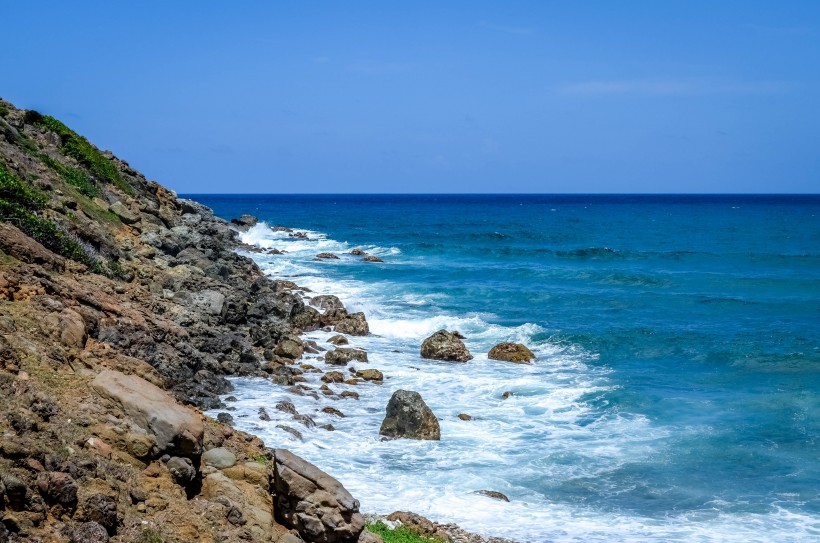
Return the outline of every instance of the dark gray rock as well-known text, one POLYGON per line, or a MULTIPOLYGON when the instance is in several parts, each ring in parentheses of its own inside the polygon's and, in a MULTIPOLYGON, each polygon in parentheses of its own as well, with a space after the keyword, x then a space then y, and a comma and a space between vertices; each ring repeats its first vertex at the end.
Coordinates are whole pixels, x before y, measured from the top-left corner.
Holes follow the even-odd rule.
POLYGON ((108 543, 109 539, 109 535, 104 527, 98 523, 93 521, 89 522, 85 522, 75 527, 71 533, 71 543, 108 543))
POLYGON ((386 408, 386 416, 379 431, 380 435, 395 438, 404 438, 424 440, 440 440, 440 427, 437 419, 430 408, 426 404, 418 393, 413 391, 398 390, 392 396, 386 408))
POLYGON ((325 360, 326 364, 343 366, 352 361, 367 362, 368 360, 367 354, 364 350, 349 348, 337 348, 332 351, 327 352, 325 355, 325 360))
POLYGON ((167 467, 178 483, 184 486, 193 481, 196 475, 196 471, 190 459, 183 457, 172 457, 168 460, 167 467))

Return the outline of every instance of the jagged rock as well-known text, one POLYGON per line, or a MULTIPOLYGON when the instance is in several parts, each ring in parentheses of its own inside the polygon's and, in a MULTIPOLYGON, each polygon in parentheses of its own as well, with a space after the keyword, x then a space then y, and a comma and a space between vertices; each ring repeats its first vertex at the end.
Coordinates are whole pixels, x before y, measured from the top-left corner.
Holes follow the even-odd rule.
POLYGON ((509 502, 510 501, 508 497, 502 493, 497 491, 487 490, 479 490, 472 493, 482 495, 501 501, 509 502))
POLYGON ((40 493, 48 503, 60 505, 67 509, 73 509, 77 502, 77 494, 78 488, 76 483, 69 473, 57 472, 41 472, 37 478, 37 486, 40 493))
POLYGON ((308 462, 284 449, 274 449, 274 484, 277 518, 287 526, 296 529, 304 540, 325 543, 353 543, 357 540, 364 527, 364 520, 359 511, 359 502, 335 479, 308 462))
POLYGON ((488 358, 491 359, 517 363, 529 363, 536 358, 532 351, 522 344, 509 342, 503 342, 494 346, 488 353, 488 358))
POLYGON ((284 425, 277 425, 276 427, 290 434, 295 438, 301 441, 303 438, 302 433, 297 430, 291 427, 284 425))
POLYGON ((274 350, 275 355, 291 359, 298 359, 303 355, 304 351, 302 340, 295 336, 288 336, 279 341, 279 342, 274 350))
POLYGON ((259 419, 263 421, 269 421, 272 419, 271 418, 267 411, 264 407, 260 407, 258 410, 259 419))
POLYGON ((356 336, 365 336, 369 334, 369 327, 363 312, 356 312, 358 313, 349 314, 336 321, 334 328, 336 332, 356 336))
POLYGON ((394 392, 386 408, 386 416, 382 423, 379 433, 384 436, 395 438, 404 438, 426 440, 440 440, 440 427, 438 421, 432 411, 426 404, 418 392, 399 390, 394 392))
POLYGON ((372 255, 367 255, 369 256, 365 256, 362 259, 363 262, 382 263, 385 261, 380 258, 372 255))
POLYGON ((298 413, 296 408, 292 402, 285 400, 278 402, 275 406, 277 410, 294 415, 298 413))
POLYGON ((209 465, 219 469, 229 468, 235 465, 237 461, 236 456, 228 449, 222 447, 218 447, 206 451, 202 456, 202 461, 205 465, 209 465))
POLYGON ((313 306, 323 310, 327 310, 344 309, 344 305, 338 297, 333 295, 319 295, 310 299, 310 304, 313 306))
POLYGON ((331 351, 330 351, 325 354, 325 363, 332 365, 338 365, 343 366, 352 361, 368 362, 367 354, 364 350, 349 348, 337 348, 331 351))
POLYGON ((156 440, 158 452, 175 452, 179 454, 196 456, 201 453, 204 428, 201 418, 191 410, 178 404, 171 396, 156 386, 141 378, 134 375, 126 375, 118 371, 104 370, 91 383, 92 388, 100 395, 117 403, 135 424, 152 434, 156 440))
POLYGON ((344 374, 338 371, 331 371, 326 373, 322 376, 321 380, 326 383, 339 383, 344 382, 345 378, 344 374))
POLYGON ((117 526, 117 500, 112 496, 101 493, 97 493, 88 497, 83 504, 82 518, 97 523, 103 527, 109 535, 115 535, 117 526))
POLYGON ((333 415, 339 417, 345 417, 345 416, 341 411, 330 406, 325 406, 321 411, 324 413, 333 415))
POLYGON ((383 373, 376 369, 366 369, 362 370, 356 371, 356 376, 367 381, 379 382, 380 384, 384 379, 383 373))
POLYGON ((363 256, 367 254, 365 251, 359 248, 355 248, 350 251, 351 256, 352 255, 357 256, 363 256))
POLYGON ((423 358, 430 359, 461 362, 465 362, 473 358, 469 351, 459 337, 454 333, 442 329, 425 339, 421 347, 421 355, 423 358))
POLYGON ((339 259, 339 257, 333 253, 329 253, 325 252, 326 253, 321 253, 316 255, 316 259, 324 260, 329 259, 339 259))
POLYGON ((254 226, 258 223, 258 218, 255 216, 247 214, 242 214, 239 218, 235 218, 231 219, 231 223, 247 229, 254 226))
POLYGON ((186 485, 194 479, 196 475, 196 470, 193 466, 189 458, 175 456, 170 458, 167 463, 167 467, 177 482, 184 486, 186 485))
POLYGON ((443 531, 439 528, 437 524, 422 516, 412 512, 396 511, 387 516, 387 520, 400 523, 411 531, 425 538, 436 538, 445 541, 451 541, 450 537, 443 531))
POLYGON ((231 426, 235 423, 233 417, 230 413, 224 412, 220 412, 217 416, 217 419, 220 423, 231 426))

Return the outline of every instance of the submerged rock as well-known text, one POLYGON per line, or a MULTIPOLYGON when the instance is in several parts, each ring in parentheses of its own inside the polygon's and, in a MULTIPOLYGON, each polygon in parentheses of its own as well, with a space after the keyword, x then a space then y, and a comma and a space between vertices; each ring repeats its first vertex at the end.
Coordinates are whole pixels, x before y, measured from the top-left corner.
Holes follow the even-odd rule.
POLYGON ((386 408, 386 416, 382 423, 379 433, 384 436, 395 438, 403 438, 425 440, 440 440, 440 427, 437 419, 432 411, 426 404, 418 393, 414 391, 397 390, 392 396, 386 408))
POLYGON ((422 357, 428 359, 462 362, 470 361, 473 357, 459 337, 460 335, 443 329, 436 332, 425 340, 422 344, 420 352, 422 357))
POLYGON ((369 255, 362 258, 363 263, 364 262, 369 262, 380 263, 384 262, 381 258, 371 255, 369 255))
POLYGON ((315 258, 318 259, 323 260, 334 259, 338 259, 340 258, 336 255, 332 253, 326 253, 321 253, 317 254, 315 258))
POLYGON ((498 500, 508 502, 510 501, 508 497, 502 493, 497 491, 487 490, 480 490, 472 492, 475 494, 482 495, 498 500))
POLYGON ((532 351, 522 344, 509 342, 503 342, 496 345, 488 352, 488 358, 491 359, 505 361, 516 363, 529 363, 536 358, 532 351))

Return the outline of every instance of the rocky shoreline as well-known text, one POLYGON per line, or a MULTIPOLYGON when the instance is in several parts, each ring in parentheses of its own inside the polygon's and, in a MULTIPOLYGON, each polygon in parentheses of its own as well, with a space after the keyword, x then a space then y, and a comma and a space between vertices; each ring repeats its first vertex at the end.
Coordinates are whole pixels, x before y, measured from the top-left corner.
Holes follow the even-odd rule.
MULTIPOLYGON (((304 352, 318 347, 302 340, 300 333, 328 326, 348 336, 369 333, 364 314, 347 312, 333 295, 311 300, 295 282, 266 278, 251 259, 238 255, 237 230, 247 226, 241 218, 231 225, 197 202, 181 199, 110 153, 101 151, 55 119, 0 102, 0 432, 0 541, 137 541, 141 542, 226 541, 379 541, 379 537, 365 530, 358 503, 334 478, 285 450, 267 448, 259 438, 202 415, 201 411, 225 407, 220 398, 231 390, 226 376, 256 376, 299 390, 305 365, 297 362, 304 352)), ((454 541, 499 541, 469 536, 453 527, 436 535, 454 541)), ((342 346, 335 351, 340 367, 361 354, 342 346)), ((348 377, 354 380, 379 378, 373 373, 348 377)))

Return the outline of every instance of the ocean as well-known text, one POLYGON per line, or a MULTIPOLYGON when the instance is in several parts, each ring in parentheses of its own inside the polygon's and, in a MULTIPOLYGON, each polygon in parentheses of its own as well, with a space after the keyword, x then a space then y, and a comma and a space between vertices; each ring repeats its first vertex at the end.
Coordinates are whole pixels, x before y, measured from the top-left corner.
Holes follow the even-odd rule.
MULTIPOLYGON (((468 195, 189 195, 227 219, 249 212, 264 222, 241 235, 244 242, 287 251, 282 255, 249 254, 269 276, 290 279, 318 294, 336 294, 351 311, 365 311, 372 334, 350 342, 369 351, 369 366, 385 372, 385 383, 351 386, 362 398, 337 401, 296 396, 264 380, 233 378, 236 427, 259 435, 268 445, 289 448, 339 479, 370 513, 412 510, 439 522, 454 521, 470 531, 528 542, 567 541, 820 541, 820 196, 468 195), (399 388, 418 391, 440 420, 442 441, 381 440, 378 432, 390 394, 399 388), (419 356, 420 341, 438 329, 460 330, 475 359, 465 364, 428 361, 419 356), (530 366, 488 360, 486 352, 501 340, 525 343, 538 355, 530 366), (285 398, 320 424, 332 423, 336 431, 299 426, 302 441, 276 426, 296 424, 272 406, 285 398), (357 246, 385 261, 369 264, 347 253, 357 246), (308 241, 268 229, 277 224, 308 232, 308 241), (478 490, 498 490, 509 497, 509 503, 473 493, 478 490), (340 260, 314 261, 319 252, 336 252, 340 260), (320 412, 328 404, 344 412, 344 419, 320 412), (260 406, 265 406, 273 421, 258 420, 260 406), (460 412, 476 418, 460 421, 460 412)), ((318 330, 305 335, 323 345, 332 334, 318 330)), ((315 374, 305 374, 313 387, 321 384, 315 374)))

